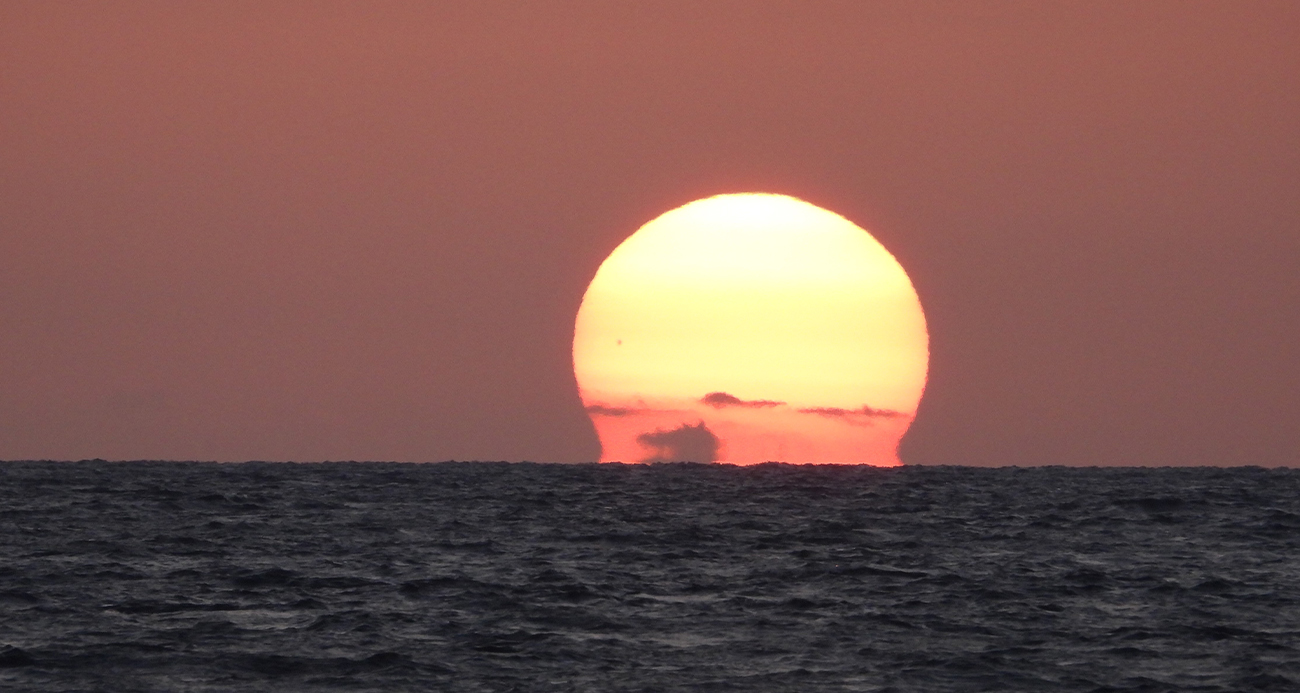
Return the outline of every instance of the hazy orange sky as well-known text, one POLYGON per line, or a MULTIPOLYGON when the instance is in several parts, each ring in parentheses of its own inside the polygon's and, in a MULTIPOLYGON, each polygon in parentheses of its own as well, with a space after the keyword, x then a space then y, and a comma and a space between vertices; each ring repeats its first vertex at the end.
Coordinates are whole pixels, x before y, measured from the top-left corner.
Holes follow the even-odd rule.
POLYGON ((596 460, 599 444, 576 391, 569 352, 578 304, 603 258, 644 222, 691 200, 726 192, 764 191, 801 197, 866 227, 906 268, 925 308, 932 354, 926 395, 901 450, 903 462, 929 464, 1300 464, 1300 2, 716 2, 282 3, 266 1, 213 3, 0 2, 0 458, 596 460))

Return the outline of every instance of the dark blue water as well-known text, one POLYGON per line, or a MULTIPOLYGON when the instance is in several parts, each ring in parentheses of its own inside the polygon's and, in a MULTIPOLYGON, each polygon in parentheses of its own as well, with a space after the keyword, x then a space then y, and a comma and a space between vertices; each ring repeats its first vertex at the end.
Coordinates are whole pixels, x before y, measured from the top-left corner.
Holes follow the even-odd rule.
POLYGON ((0 644, 0 689, 19 691, 1076 691, 1300 691, 1300 471, 1257 469, 1036 469, 657 466, 566 466, 451 463, 437 465, 112 463, 0 463, 0 644))

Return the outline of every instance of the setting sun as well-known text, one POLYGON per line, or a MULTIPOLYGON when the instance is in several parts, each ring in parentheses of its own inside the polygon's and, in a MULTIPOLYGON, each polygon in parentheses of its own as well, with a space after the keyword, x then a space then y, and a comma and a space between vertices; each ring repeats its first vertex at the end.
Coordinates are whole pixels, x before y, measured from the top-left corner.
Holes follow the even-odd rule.
POLYGON ((793 197, 768 194, 732 194, 695 201, 652 220, 622 243, 602 264, 585 295, 576 321, 573 357, 580 392, 602 443, 602 461, 715 461, 745 464, 772 462, 898 465, 897 444, 911 423, 924 388, 928 362, 928 337, 920 302, 903 268, 874 238, 845 218, 793 197))

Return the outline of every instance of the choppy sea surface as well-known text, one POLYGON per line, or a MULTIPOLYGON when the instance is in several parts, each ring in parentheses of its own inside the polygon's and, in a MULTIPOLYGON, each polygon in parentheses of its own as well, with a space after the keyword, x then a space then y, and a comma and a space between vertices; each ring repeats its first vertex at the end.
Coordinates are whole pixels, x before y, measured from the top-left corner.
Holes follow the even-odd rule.
POLYGON ((0 690, 26 691, 1300 691, 1300 470, 1236 469, 900 468, 687 465, 389 464, 10 463, 0 468, 0 690))

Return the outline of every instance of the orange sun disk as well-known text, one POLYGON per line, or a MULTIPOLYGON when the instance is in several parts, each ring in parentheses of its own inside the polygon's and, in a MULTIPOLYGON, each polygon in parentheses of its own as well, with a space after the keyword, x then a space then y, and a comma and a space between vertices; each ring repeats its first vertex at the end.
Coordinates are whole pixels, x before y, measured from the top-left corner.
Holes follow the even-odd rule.
POLYGON ((898 465, 897 446, 912 420, 924 388, 928 361, 928 337, 920 302, 907 275, 890 253, 865 231, 836 214, 786 195, 732 194, 695 201, 657 217, 624 241, 602 264, 585 295, 575 325, 573 359, 580 393, 602 444, 601 462, 695 461, 746 464, 766 462, 898 465))

